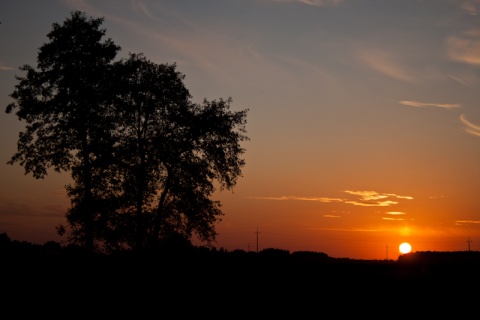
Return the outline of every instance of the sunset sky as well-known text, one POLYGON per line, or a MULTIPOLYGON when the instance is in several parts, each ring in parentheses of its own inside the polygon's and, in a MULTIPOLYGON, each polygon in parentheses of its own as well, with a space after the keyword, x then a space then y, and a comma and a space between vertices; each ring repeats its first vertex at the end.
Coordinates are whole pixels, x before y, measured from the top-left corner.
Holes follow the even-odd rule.
POLYGON ((1 0, 0 6, 0 233, 6 232, 11 239, 43 243, 50 240, 61 241, 54 227, 63 223, 69 203, 63 186, 70 183, 69 173, 50 173, 43 181, 24 174, 23 166, 5 164, 15 152, 18 134, 25 127, 13 114, 5 114, 5 108, 12 100, 9 96, 17 82, 14 75, 24 75, 18 68, 26 63, 36 67, 38 48, 44 44, 54 22, 63 23, 73 10, 79 10, 94 18, 105 17, 106 35, 122 48, 117 59, 127 57, 128 53, 142 53, 156 63, 177 63, 177 70, 186 75, 185 82, 195 102, 232 97, 232 110, 248 109, 247 134, 251 140, 244 143, 246 164, 233 192, 219 192, 214 197, 222 202, 223 219, 217 226, 217 248, 251 250, 274 248, 296 251, 317 251, 336 257, 360 259, 398 259, 400 242, 410 242, 413 251, 453 251, 480 250, 480 0, 178 0, 173 1, 1 0))

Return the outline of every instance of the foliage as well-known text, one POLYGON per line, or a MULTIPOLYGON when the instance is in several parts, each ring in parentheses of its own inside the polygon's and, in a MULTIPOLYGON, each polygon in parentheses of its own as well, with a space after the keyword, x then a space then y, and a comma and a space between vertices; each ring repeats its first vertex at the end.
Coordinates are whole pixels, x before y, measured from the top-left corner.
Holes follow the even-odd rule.
POLYGON ((16 116, 26 122, 26 130, 20 133, 18 143, 18 152, 14 154, 8 164, 19 162, 25 169, 25 173, 32 173, 35 178, 44 178, 50 166, 59 172, 70 170, 75 186, 68 186, 67 190, 72 199, 69 221, 79 241, 84 243, 88 251, 93 251, 95 232, 95 220, 98 213, 98 205, 108 184, 103 178, 112 142, 108 131, 114 127, 113 114, 107 103, 109 67, 120 47, 116 46, 111 39, 101 42, 106 30, 100 29, 103 19, 88 19, 85 14, 77 11, 61 25, 54 23, 52 31, 46 35, 51 40, 39 49, 38 58, 38 71, 28 65, 19 68, 26 73, 26 77, 16 77, 19 81, 11 97, 17 101, 7 106, 6 112, 10 113, 17 107, 16 116))
MULTIPOLYGON (((19 163, 36 178, 44 178, 48 168, 70 172, 74 183, 66 187, 72 204, 66 215, 72 242, 84 245, 91 252, 97 245, 109 250, 129 248, 139 250, 168 243, 181 243, 196 234, 203 241, 214 241, 216 235, 214 223, 223 215, 220 202, 211 199, 218 185, 221 190, 234 188, 245 162, 240 156, 245 152, 240 143, 247 140, 245 125, 248 109, 236 112, 230 110, 231 98, 193 103, 188 90, 183 83, 184 75, 177 71, 175 64, 156 64, 140 54, 130 54, 128 59, 113 61, 120 47, 116 46, 111 39, 101 42, 106 30, 100 29, 103 19, 88 19, 84 13, 76 11, 61 25, 55 23, 48 37, 51 41, 40 48, 38 56, 38 71, 27 65, 20 68, 27 76, 17 78, 19 82, 11 96, 16 101, 7 106, 6 112, 11 113, 15 108, 18 119, 26 121, 26 130, 19 135, 18 150, 8 163, 19 163)), ((60 225, 56 231, 63 234, 67 229, 60 225)))

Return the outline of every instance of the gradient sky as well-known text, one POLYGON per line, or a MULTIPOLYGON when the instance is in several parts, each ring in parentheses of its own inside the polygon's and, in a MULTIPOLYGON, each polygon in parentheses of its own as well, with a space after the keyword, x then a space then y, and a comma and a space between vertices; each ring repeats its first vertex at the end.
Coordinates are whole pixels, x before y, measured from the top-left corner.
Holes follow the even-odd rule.
POLYGON ((104 17, 107 36, 123 48, 117 58, 127 57, 129 52, 142 53, 156 63, 176 63, 195 102, 232 97, 232 110, 250 109, 247 118, 246 166, 233 192, 219 192, 214 197, 223 203, 224 217, 217 227, 217 248, 251 250, 270 248, 324 252, 330 256, 360 259, 397 259, 399 244, 404 241, 411 243, 413 251, 459 251, 480 249, 480 38, 480 0, 225 0, 171 1, 1 0, 0 5, 0 151, 0 233, 5 232, 13 239, 41 243, 61 240, 54 227, 65 222, 65 213, 70 204, 63 187, 70 182, 69 174, 50 173, 44 180, 36 180, 19 165, 5 164, 16 150, 16 142, 23 125, 15 116, 4 112, 16 83, 14 76, 24 74, 17 68, 24 64, 36 65, 37 50, 45 42, 54 22, 62 23, 73 10, 80 10, 95 18, 104 17))

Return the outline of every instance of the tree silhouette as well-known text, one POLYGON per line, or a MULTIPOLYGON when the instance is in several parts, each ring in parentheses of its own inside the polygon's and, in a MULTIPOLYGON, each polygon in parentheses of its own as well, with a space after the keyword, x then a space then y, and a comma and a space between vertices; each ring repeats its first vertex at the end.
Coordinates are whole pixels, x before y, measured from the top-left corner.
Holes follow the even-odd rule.
MULTIPOLYGON (((70 171, 74 183, 66 187, 72 204, 66 215, 72 242, 83 245, 90 253, 100 246, 109 250, 126 249, 142 250, 167 243, 189 241, 195 233, 203 242, 215 240, 215 224, 223 215, 220 202, 210 199, 217 188, 232 190, 246 162, 240 157, 246 150, 239 144, 247 139, 245 126, 248 109, 236 112, 230 110, 231 98, 193 103, 188 90, 183 83, 184 75, 177 71, 175 64, 155 64, 140 54, 130 54, 128 59, 113 61, 120 48, 110 39, 100 42, 106 31, 99 28, 104 19, 87 19, 84 13, 75 10, 63 25, 55 24, 48 36, 51 41, 41 47, 38 56, 38 71, 27 65, 19 68, 27 73, 25 77, 16 77, 19 81, 11 97, 17 101, 7 106, 6 112, 11 113, 15 108, 18 119, 27 121, 26 130, 19 135, 18 150, 8 163, 19 163, 36 178, 44 178, 49 167, 59 172, 70 171)), ((59 226, 59 234, 66 231, 65 226, 59 226)))
POLYGON ((119 171, 114 175, 122 177, 119 197, 120 205, 111 220, 109 236, 105 238, 106 244, 137 249, 154 248, 166 243, 180 243, 191 238, 194 233, 203 241, 213 241, 216 235, 214 224, 223 215, 219 202, 210 199, 215 190, 214 184, 218 183, 221 188, 232 189, 246 162, 239 157, 246 151, 239 145, 241 141, 247 140, 245 127, 247 110, 236 112, 229 111, 231 99, 212 101, 204 100, 202 104, 193 104, 188 90, 183 83, 184 75, 177 71, 175 64, 157 64, 150 61, 141 54, 130 54, 129 59, 118 61, 115 66, 117 119, 117 129, 114 133, 116 167, 119 171))
POLYGON ((108 103, 107 87, 110 65, 120 48, 110 39, 101 42, 106 30, 100 29, 103 19, 88 19, 84 13, 75 10, 63 25, 54 22, 52 31, 46 35, 51 40, 41 47, 37 56, 38 70, 26 64, 19 69, 27 73, 25 77, 16 77, 19 82, 10 96, 17 101, 8 105, 6 110, 7 114, 18 108, 16 114, 18 119, 26 121, 26 130, 20 133, 16 152, 8 163, 19 162, 25 169, 25 173, 32 173, 35 178, 44 178, 49 167, 53 167, 55 171, 71 171, 75 186, 68 188, 70 195, 75 195, 73 202, 75 218, 70 221, 77 231, 78 238, 85 246, 88 251, 94 251, 96 205, 102 189, 106 184, 100 172, 105 166, 103 154, 113 145, 108 133, 114 124, 111 118, 113 114, 108 103))

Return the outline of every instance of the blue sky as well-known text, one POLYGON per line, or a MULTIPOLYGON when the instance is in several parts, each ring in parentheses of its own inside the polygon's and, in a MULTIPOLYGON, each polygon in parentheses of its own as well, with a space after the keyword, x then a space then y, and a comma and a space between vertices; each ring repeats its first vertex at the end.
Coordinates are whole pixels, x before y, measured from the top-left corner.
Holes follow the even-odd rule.
MULTIPOLYGON (((376 258, 385 256, 385 245, 410 240, 414 250, 464 250, 468 236, 480 243, 480 203, 476 190, 480 175, 480 1, 414 0, 275 1, 271 0, 133 1, 4 1, 0 2, 0 105, 7 106, 22 64, 36 65, 36 54, 54 22, 62 23, 72 10, 81 10, 93 17, 104 17, 107 35, 123 48, 118 58, 126 57, 129 52, 144 53, 147 58, 158 63, 176 63, 195 101, 232 97, 234 111, 249 108, 247 130, 251 141, 245 143, 247 166, 233 193, 219 194, 225 215, 218 227, 218 247, 247 249, 256 243, 255 230, 260 229, 263 247, 322 251, 332 256, 376 258)), ((63 187, 69 181, 68 174, 50 174, 43 182, 24 175, 22 167, 5 165, 15 151, 18 133, 23 128, 13 115, 0 113, 0 232, 7 232, 12 238, 42 242, 56 237, 54 227, 63 221, 68 204, 63 187)))

